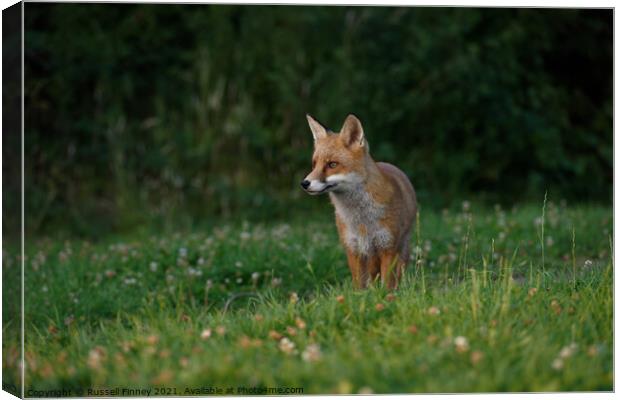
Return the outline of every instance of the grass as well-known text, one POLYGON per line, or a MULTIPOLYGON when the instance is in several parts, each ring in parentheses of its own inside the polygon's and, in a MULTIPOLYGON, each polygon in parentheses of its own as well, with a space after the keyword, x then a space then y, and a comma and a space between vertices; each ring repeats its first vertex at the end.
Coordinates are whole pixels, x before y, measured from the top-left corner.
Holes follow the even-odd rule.
MULTIPOLYGON (((303 393, 371 393, 506 391, 613 390, 612 363, 613 268, 611 251, 612 209, 596 206, 568 206, 547 201, 542 215, 540 205, 523 205, 511 209, 475 207, 466 202, 458 210, 422 211, 417 232, 412 238, 412 260, 400 289, 393 294, 378 286, 365 291, 352 290, 346 263, 331 216, 261 224, 218 224, 203 231, 103 239, 95 243, 44 238, 28 242, 26 265, 26 390, 129 387, 146 389, 165 388, 176 395, 209 393, 211 389, 266 387, 303 388, 303 393)), ((18 344, 8 333, 19 323, 10 317, 17 304, 6 301, 19 295, 19 284, 5 289, 3 361, 6 381, 17 382, 18 344)), ((17 255, 5 249, 3 279, 16 280, 19 273, 17 255)))

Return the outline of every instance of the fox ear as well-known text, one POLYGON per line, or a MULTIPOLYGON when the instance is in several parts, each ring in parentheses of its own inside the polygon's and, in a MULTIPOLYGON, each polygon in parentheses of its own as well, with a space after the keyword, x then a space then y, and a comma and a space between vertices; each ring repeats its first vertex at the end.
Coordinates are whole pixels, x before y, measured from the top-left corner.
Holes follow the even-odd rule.
POLYGON ((306 114, 309 126, 312 132, 315 141, 319 139, 327 136, 327 132, 326 128, 311 116, 308 114, 306 114))
POLYGON ((348 147, 352 145, 356 145, 361 147, 365 147, 365 141, 363 129, 362 125, 359 119, 353 114, 349 114, 345 120, 342 128, 340 132, 340 136, 345 145, 348 147))

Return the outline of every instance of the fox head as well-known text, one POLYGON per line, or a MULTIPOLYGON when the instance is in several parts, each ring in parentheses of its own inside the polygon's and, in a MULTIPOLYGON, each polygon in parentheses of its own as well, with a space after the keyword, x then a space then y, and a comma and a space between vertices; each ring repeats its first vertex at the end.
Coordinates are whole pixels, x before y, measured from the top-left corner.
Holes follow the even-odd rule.
POLYGON ((370 158, 367 144, 365 139, 362 125, 358 118, 350 113, 345 120, 339 133, 332 132, 308 114, 307 119, 314 138, 314 152, 312 158, 312 170, 301 183, 302 188, 309 194, 314 195, 330 192, 345 192, 354 188, 366 180, 366 166, 370 158))

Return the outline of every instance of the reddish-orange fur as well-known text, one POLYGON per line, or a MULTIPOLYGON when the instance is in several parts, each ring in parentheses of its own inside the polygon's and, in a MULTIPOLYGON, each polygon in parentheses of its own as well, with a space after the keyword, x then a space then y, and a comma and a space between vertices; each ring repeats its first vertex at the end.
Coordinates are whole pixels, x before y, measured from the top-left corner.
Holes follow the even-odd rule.
POLYGON ((336 222, 341 241, 346 250, 349 266, 355 287, 363 288, 380 277, 383 283, 390 288, 396 288, 409 258, 409 241, 411 229, 414 222, 417 210, 415 191, 405 174, 393 165, 374 161, 370 155, 361 124, 355 116, 349 114, 339 134, 329 132, 317 122, 308 116, 309 123, 315 137, 315 150, 313 156, 313 170, 306 178, 307 183, 311 181, 322 187, 334 182, 338 184, 334 187, 327 187, 336 210, 336 222))

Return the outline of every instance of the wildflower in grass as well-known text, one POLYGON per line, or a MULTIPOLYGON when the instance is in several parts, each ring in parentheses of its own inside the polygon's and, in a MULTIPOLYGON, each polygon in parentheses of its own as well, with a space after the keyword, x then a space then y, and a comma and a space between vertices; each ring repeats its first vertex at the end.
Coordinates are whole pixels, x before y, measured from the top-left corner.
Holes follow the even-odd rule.
POLYGON ((169 383, 172 379, 174 375, 172 371, 165 369, 160 372, 152 381, 153 384, 160 385, 169 383))
POLYGON ((380 312, 384 310, 385 308, 384 304, 380 303, 377 303, 375 306, 376 311, 380 312))
POLYGON ((408 328, 409 333, 413 334, 414 335, 418 333, 418 327, 415 325, 410 325, 408 328))
POLYGON ((439 308, 435 306, 431 306, 427 311, 428 314, 434 316, 438 315, 440 314, 440 310, 439 308))
POLYGON ((242 284, 243 280, 240 276, 239 278, 236 279, 236 283, 238 284, 242 284))
POLYGON ((584 268, 591 268, 593 264, 593 262, 592 261, 588 259, 589 260, 585 260, 584 264, 584 268))
POLYGON ((123 341, 121 344, 121 349, 124 351, 122 352, 128 353, 134 347, 133 342, 129 341, 123 341))
POLYGON ((256 285, 260 277, 260 273, 256 272, 253 272, 251 276, 251 278, 254 286, 255 285, 256 285))
POLYGON ((388 293, 385 298, 386 301, 391 302, 395 300, 396 299, 396 295, 392 293, 388 293))
POLYGON ((244 231, 243 230, 240 234, 240 239, 244 241, 248 240, 252 237, 251 236, 250 232, 244 231))
POLYGON ((280 333, 274 330, 270 330, 268 335, 269 335, 270 338, 278 341, 284 337, 280 333))
POLYGON ((240 268, 244 265, 243 264, 241 261, 236 261, 235 263, 235 267, 240 268))
POLYGON ((336 297, 336 301, 341 304, 344 303, 345 299, 344 295, 339 295, 336 297))
POLYGON ((528 296, 531 297, 532 297, 537 293, 538 289, 534 287, 533 287, 528 290, 528 296))
POLYGON ((480 351, 476 350, 477 351, 472 351, 470 355, 470 360, 473 366, 477 364, 484 358, 484 354, 480 351))
POLYGON ((299 300, 298 294, 295 292, 291 292, 289 299, 292 304, 296 304, 299 300))
POLYGON ((66 326, 70 326, 74 321, 74 319, 75 319, 73 315, 69 315, 64 319, 64 323, 66 326))
POLYGON ((291 336, 295 336, 297 335, 297 331, 294 327, 290 326, 287 326, 286 331, 287 329, 287 333, 291 336))
POLYGON ((462 202, 462 210, 465 212, 469 211, 471 205, 469 201, 466 200, 462 202))
POLYGON ((562 309, 562 308, 558 300, 555 299, 551 301, 550 306, 557 316, 558 315, 561 313, 562 309))
POLYGON ((302 354, 302 359, 307 362, 315 362, 319 360, 322 356, 322 354, 320 348, 318 344, 311 344, 306 347, 302 354))
POLYGON ((577 348, 578 347, 576 343, 571 343, 571 344, 562 348, 559 353, 559 357, 563 359, 570 357, 576 352, 577 348))
POLYGON ((155 262, 153 261, 151 262, 149 267, 152 272, 156 272, 158 267, 158 264, 155 262))
POLYGON ((465 336, 458 336, 454 338, 454 348, 455 346, 457 352, 462 353, 464 353, 469 350, 469 342, 465 336))
POLYGON ((146 338, 146 342, 151 345, 155 345, 159 340, 159 337, 156 335, 150 335, 146 338))
POLYGON ((106 270, 105 272, 105 276, 109 278, 111 278, 115 276, 116 274, 117 273, 113 270, 106 270))
POLYGON ((124 284, 129 286, 133 285, 137 283, 137 280, 135 278, 131 277, 127 278, 126 277, 123 281, 124 284))
POLYGON ((295 350, 295 344, 288 339, 287 337, 283 337, 279 342, 279 349, 283 352, 287 354, 292 354, 295 350))
POLYGON ((245 335, 244 335, 239 338, 238 344, 241 348, 246 349, 250 347, 251 346, 251 342, 250 338, 245 335))
POLYGON ((179 360, 179 364, 182 368, 186 368, 189 364, 189 359, 186 357, 181 357, 179 360))
POLYGON ((48 292, 48 287, 45 285, 43 285, 41 289, 43 293, 44 291, 44 293, 48 292))
POLYGON ((166 277, 166 281, 169 282, 175 281, 173 280, 175 279, 173 275, 169 274, 166 277))
POLYGON ((364 386, 359 389, 358 394, 363 395, 370 395, 374 394, 373 389, 367 386, 364 386))
POLYGON ((190 316, 186 314, 182 314, 180 317, 180 320, 183 322, 189 322, 191 321, 191 317, 190 316))
POLYGON ((169 358, 171 354, 171 351, 168 349, 162 349, 159 353, 159 357, 163 359, 169 358))
POLYGON ((58 329, 55 325, 51 324, 48 327, 48 332, 52 335, 56 335, 58 333, 58 329))
POLYGON ((96 348, 91 349, 88 356, 87 365, 92 369, 99 369, 102 363, 105 359, 107 355, 105 349, 99 346, 94 347, 96 348))
POLYGON ((297 327, 302 330, 304 330, 306 328, 306 324, 305 321, 298 317, 295 322, 297 327))
POLYGON ((226 328, 223 326, 221 325, 216 328, 216 333, 220 336, 224 336, 226 332, 226 328))
POLYGON ((274 277, 271 282, 272 287, 276 287, 280 285, 282 283, 282 279, 280 278, 274 277))
POLYGON ((564 361, 560 358, 555 358, 557 359, 554 359, 551 365, 551 367, 555 370, 560 370, 562 369, 564 365, 564 361))
POLYGON ((179 248, 178 252, 180 257, 185 258, 187 255, 187 249, 184 247, 180 247, 182 248, 179 248))
POLYGON ((256 314, 254 317, 255 321, 259 322, 263 321, 264 318, 262 314, 256 314))
POLYGON ((202 331, 200 337, 204 340, 209 339, 212 335, 212 330, 208 328, 202 331))

